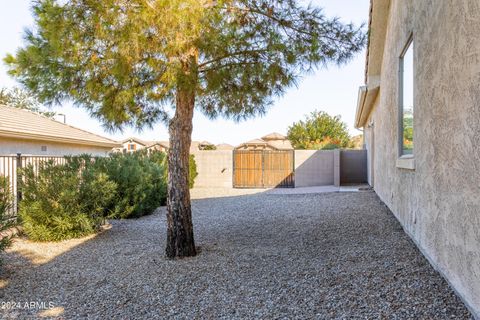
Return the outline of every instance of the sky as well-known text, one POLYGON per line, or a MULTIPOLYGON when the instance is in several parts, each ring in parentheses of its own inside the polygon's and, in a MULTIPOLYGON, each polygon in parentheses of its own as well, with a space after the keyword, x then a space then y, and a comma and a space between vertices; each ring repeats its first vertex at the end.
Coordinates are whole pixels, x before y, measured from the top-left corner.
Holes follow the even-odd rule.
MULTIPOLYGON (((304 119, 305 115, 315 110, 324 111, 332 115, 340 115, 342 119, 347 125, 352 136, 362 133, 353 127, 358 91, 358 87, 364 83, 365 50, 356 55, 354 59, 345 65, 339 67, 334 64, 308 75, 303 76, 297 87, 289 88, 284 96, 276 99, 273 105, 264 116, 237 122, 220 118, 213 120, 208 119, 199 112, 194 113, 192 140, 207 141, 214 143, 228 143, 234 145, 263 136, 272 132, 287 133, 288 127, 297 121, 304 119)), ((14 53, 23 43, 23 35, 25 28, 33 26, 33 20, 30 9, 31 0, 2 0, 2 9, 0 13, 0 56, 2 60, 9 53, 14 53)), ((134 129, 127 128, 122 132, 108 132, 103 129, 99 121, 90 117, 88 113, 84 110, 66 103, 61 106, 55 107, 53 111, 64 114, 68 124, 117 140, 133 136, 146 140, 168 140, 168 131, 165 125, 159 122, 153 129, 146 129, 140 132, 134 129)), ((352 22, 357 25, 368 22, 369 0, 313 0, 312 5, 322 7, 327 16, 338 16, 342 22, 352 22)), ((19 85, 7 74, 5 64, 0 61, 0 87, 10 88, 19 85)))

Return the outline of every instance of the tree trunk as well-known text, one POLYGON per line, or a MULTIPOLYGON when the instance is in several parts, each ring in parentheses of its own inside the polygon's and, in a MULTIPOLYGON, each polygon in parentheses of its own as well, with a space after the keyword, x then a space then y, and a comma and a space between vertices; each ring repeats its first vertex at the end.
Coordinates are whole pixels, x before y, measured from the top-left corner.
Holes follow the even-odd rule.
POLYGON ((167 222, 168 226, 167 235, 166 256, 169 258, 196 256, 196 250, 194 240, 190 198, 189 185, 188 181, 189 177, 189 154, 191 142, 191 136, 193 127, 192 122, 195 100, 195 94, 193 90, 185 89, 178 89, 176 97, 176 109, 175 114, 169 125, 170 145, 168 156, 168 187, 167 210, 167 222))

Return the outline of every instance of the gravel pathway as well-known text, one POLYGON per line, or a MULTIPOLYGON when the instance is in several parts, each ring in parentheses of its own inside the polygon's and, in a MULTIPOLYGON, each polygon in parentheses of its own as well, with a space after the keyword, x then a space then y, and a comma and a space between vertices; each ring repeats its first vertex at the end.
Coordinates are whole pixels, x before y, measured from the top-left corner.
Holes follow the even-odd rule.
MULTIPOLYGON (((0 286, 0 302, 15 301, 22 303, 20 307, 0 310, 4 318, 21 318, 56 317, 60 319, 129 319, 194 318, 203 319, 286 318, 290 319, 363 318, 469 319, 470 314, 446 283, 419 252, 390 212, 371 191, 351 193, 296 194, 282 195, 263 193, 193 200, 196 240, 202 251, 197 257, 173 261, 164 260, 165 226, 164 207, 156 214, 136 220, 113 221, 111 228, 94 237, 57 244, 35 244, 19 239, 8 252, 0 286), (37 302, 37 306, 25 309, 24 302, 37 302), (63 253, 57 248, 68 247, 63 253)), ((195 197, 202 198, 201 192, 196 192, 195 197)))

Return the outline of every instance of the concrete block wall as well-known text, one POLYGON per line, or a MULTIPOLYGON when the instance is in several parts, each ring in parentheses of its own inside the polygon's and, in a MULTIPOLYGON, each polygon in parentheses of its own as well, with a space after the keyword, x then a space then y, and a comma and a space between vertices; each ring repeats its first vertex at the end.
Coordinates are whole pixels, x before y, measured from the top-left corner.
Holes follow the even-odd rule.
POLYGON ((295 150, 295 187, 301 187, 330 185, 334 185, 334 152, 330 150, 295 150))
POLYGON ((225 187, 230 188, 233 184, 233 152, 230 150, 206 150, 204 151, 196 151, 192 153, 194 155, 197 167, 198 176, 196 177, 194 187, 225 187))
MULTIPOLYGON (((294 156, 295 168, 295 187, 304 187, 330 185, 338 186, 342 183, 367 183, 366 151, 362 150, 295 150, 294 156)), ((193 152, 197 166, 198 175, 195 181, 195 187, 224 187, 229 188, 233 186, 233 151, 227 150, 212 150, 208 151, 197 151, 193 152)))
POLYGON ((340 158, 341 150, 339 149, 337 149, 333 151, 334 153, 334 186, 339 187, 340 185, 340 158))
POLYGON ((367 164, 367 154, 366 150, 342 150, 339 152, 340 184, 352 184, 365 183, 368 181, 367 164))

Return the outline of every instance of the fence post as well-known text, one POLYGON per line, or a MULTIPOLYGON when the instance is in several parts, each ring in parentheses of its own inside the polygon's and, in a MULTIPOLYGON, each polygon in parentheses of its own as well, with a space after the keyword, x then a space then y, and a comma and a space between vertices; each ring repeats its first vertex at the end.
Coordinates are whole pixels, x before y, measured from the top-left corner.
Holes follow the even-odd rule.
POLYGON ((340 187, 341 183, 341 149, 335 149, 334 152, 334 186, 336 187, 340 187))
POLYGON ((16 162, 16 185, 17 189, 16 200, 16 204, 17 214, 19 209, 19 204, 22 199, 22 194, 20 186, 22 179, 21 169, 22 167, 22 158, 21 153, 17 153, 16 162))

